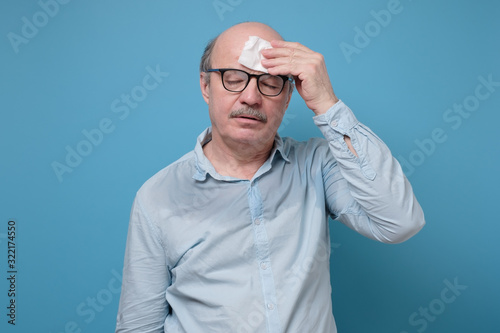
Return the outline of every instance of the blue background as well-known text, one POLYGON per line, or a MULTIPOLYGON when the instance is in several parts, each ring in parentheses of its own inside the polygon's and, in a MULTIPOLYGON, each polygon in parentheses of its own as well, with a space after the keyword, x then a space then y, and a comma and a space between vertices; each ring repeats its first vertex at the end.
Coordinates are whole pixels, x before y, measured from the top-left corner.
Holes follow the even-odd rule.
MULTIPOLYGON (((205 43, 226 28, 241 21, 255 20, 270 24, 288 40, 297 41, 324 54, 336 94, 352 108, 358 119, 373 129, 402 162, 426 215, 427 226, 415 237, 401 245, 385 245, 364 238, 336 222, 332 222, 332 275, 334 312, 340 333, 363 332, 498 332, 500 303, 499 224, 497 214, 499 145, 498 134, 500 87, 478 88, 488 96, 479 101, 473 97, 482 78, 500 82, 500 5, 497 1, 431 0, 402 0, 384 24, 376 23, 374 14, 391 7, 392 1, 291 1, 271 2, 262 0, 180 1, 70 1, 55 8, 53 0, 31 1, 4 0, 0 5, 0 94, 1 98, 0 183, 0 331, 5 332, 113 332, 119 297, 119 286, 130 208, 136 191, 149 177, 193 148, 196 136, 209 124, 207 108, 199 92, 198 63, 205 43), (15 327, 7 323, 7 223, 11 218, 17 222, 17 314, 15 327), (67 146, 77 150, 78 143, 87 155, 69 172, 54 172, 54 162, 66 164, 67 146), (112 102, 133 91, 142 100, 127 113, 113 111, 112 102), (95 129, 107 118, 113 131, 94 138, 97 145, 85 146, 83 132, 95 129), (148 68, 166 73, 153 90, 140 90, 148 68), (474 103, 463 116, 448 110, 455 104, 474 103), (447 289, 446 282, 463 286, 454 293, 447 289), (349 55, 340 46, 348 44, 358 50, 349 55), (37 31, 24 26, 35 21, 37 31), (363 41, 358 30, 369 34, 363 41), (419 310, 429 308, 427 318, 419 310), (438 140, 431 135, 437 129, 438 140), (443 291, 449 302, 443 303, 443 291)), ((295 93, 279 134, 303 140, 320 134, 299 95, 295 93)))

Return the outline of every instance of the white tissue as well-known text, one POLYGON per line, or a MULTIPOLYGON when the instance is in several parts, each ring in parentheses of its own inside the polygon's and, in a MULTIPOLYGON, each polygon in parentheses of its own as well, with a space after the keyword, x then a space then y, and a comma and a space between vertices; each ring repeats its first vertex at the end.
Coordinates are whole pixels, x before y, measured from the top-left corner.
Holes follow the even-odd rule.
POLYGON ((268 73, 268 70, 261 65, 261 60, 265 58, 261 54, 261 50, 265 49, 272 48, 271 44, 267 41, 256 36, 250 36, 244 47, 240 56, 238 60, 239 63, 253 70, 268 73))

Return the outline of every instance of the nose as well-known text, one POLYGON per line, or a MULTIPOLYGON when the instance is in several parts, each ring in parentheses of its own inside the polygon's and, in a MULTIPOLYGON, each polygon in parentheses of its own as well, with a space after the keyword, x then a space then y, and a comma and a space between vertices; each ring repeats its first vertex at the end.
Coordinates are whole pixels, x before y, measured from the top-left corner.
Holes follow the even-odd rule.
POLYGON ((262 96, 259 90, 258 89, 257 82, 257 78, 253 77, 254 78, 251 78, 246 88, 240 93, 240 98, 239 96, 240 103, 250 105, 248 106, 260 105, 262 101, 262 96))

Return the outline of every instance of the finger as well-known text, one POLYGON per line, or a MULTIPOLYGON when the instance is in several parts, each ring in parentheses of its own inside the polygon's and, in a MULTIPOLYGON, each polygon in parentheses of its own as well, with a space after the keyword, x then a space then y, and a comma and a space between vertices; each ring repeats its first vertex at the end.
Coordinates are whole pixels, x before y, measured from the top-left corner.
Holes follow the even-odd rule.
POLYGON ((274 75, 290 75, 294 76, 295 79, 297 79, 303 71, 297 66, 292 64, 286 63, 288 64, 283 64, 270 67, 267 67, 263 64, 268 70, 269 74, 274 75))
POLYGON ((323 67, 322 57, 316 53, 310 54, 303 54, 295 55, 292 57, 279 57, 275 58, 263 59, 261 62, 262 65, 269 70, 271 74, 276 75, 276 72, 279 71, 281 75, 286 75, 290 74, 294 75, 298 75, 303 72, 313 74, 322 72, 324 65, 323 67))
POLYGON ((292 58, 297 57, 306 57, 309 55, 313 54, 314 52, 310 50, 306 50, 295 48, 268 48, 270 49, 265 49, 261 51, 261 54, 266 58, 288 57, 292 58))
POLYGON ((267 55, 261 62, 264 67, 269 69, 270 68, 278 66, 284 66, 289 65, 290 69, 295 68, 298 66, 305 65, 309 63, 314 62, 316 57, 314 52, 308 53, 299 50, 283 49, 277 49, 272 51, 265 54, 267 55))
POLYGON ((262 59, 261 63, 266 68, 290 64, 288 65, 296 66, 302 64, 308 63, 308 59, 306 58, 294 56, 295 57, 282 57, 270 58, 262 59))
POLYGON ((305 51, 311 51, 310 49, 303 45, 297 42, 292 42, 280 40, 272 40, 271 42, 271 46, 274 48, 288 48, 300 50, 305 51))

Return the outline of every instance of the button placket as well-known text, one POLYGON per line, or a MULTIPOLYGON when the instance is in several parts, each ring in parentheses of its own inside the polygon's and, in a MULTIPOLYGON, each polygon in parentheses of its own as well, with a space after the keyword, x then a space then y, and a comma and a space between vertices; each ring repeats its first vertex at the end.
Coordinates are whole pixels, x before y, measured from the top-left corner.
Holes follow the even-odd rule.
POLYGON ((266 229, 266 224, 263 218, 263 204, 260 192, 256 181, 250 183, 248 194, 251 213, 251 220, 254 233, 256 256, 256 266, 259 271, 262 284, 262 292, 264 297, 263 302, 264 310, 267 314, 267 319, 270 325, 281 332, 281 325, 279 316, 276 305, 276 286, 274 280, 271 263, 271 257, 269 240, 266 229))

